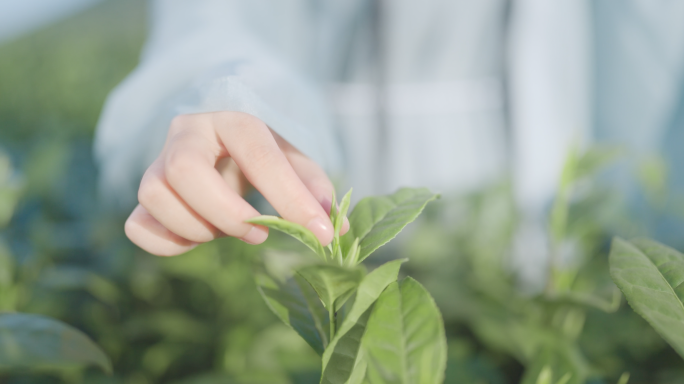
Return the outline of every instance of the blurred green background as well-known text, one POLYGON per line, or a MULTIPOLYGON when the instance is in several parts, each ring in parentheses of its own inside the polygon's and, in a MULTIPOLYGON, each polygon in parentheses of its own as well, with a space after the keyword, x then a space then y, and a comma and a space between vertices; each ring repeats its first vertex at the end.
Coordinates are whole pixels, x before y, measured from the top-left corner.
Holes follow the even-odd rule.
MULTIPOLYGON (((145 37, 146 9, 143 0, 106 1, 78 15, 0 46, 0 150, 12 165, 12 174, 0 197, 0 222, 12 207, 13 215, 8 227, 0 234, 0 310, 43 314, 58 318, 84 331, 105 350, 114 363, 114 375, 108 376, 95 369, 35 372, 0 370, 0 383, 270 383, 318 383, 319 361, 314 352, 292 331, 276 321, 259 296, 252 279, 252 261, 267 247, 292 247, 276 234, 261 248, 230 239, 217 240, 176 258, 156 258, 134 247, 123 235, 124 212, 109 211, 98 202, 96 187, 97 173, 92 154, 92 133, 108 92, 134 68, 145 37)), ((626 370, 631 373, 630 383, 679 383, 684 376, 681 359, 624 302, 618 311, 610 314, 614 288, 608 274, 607 257, 610 235, 632 230, 610 190, 583 180, 583 186, 563 201, 569 211, 560 228, 551 221, 551 236, 557 236, 556 252, 574 254, 573 263, 557 264, 545 294, 530 294, 509 267, 509 255, 522 222, 514 207, 510 185, 505 181, 470 196, 448 197, 432 207, 396 246, 383 251, 379 258, 411 257, 406 272, 426 284, 442 309, 449 338, 449 363, 446 383, 532 383, 541 366, 570 367, 582 372, 591 383, 614 383, 626 370)), ((656 192, 662 182, 655 175, 650 182, 656 192)), ((600 149, 592 155, 610 152, 600 149)))
MULTIPOLYGON (((17 373, 3 375, 0 382, 27 383, 31 382, 144 383, 167 382, 207 373, 207 383, 215 373, 224 383, 228 374, 240 382, 283 383, 312 377, 316 380, 318 361, 307 345, 285 327, 278 324, 260 299, 252 281, 250 257, 259 250, 228 239, 204 246, 186 257, 169 259, 154 258, 133 246, 123 235, 124 212, 107 211, 98 201, 96 189, 96 169, 92 154, 92 135, 106 95, 135 67, 146 33, 146 3, 142 0, 107 1, 78 15, 0 46, 0 150, 11 159, 15 173, 12 180, 19 197, 10 225, 1 235, 6 245, 0 253, 10 260, 11 277, 2 280, 2 309, 44 314, 58 318, 88 333, 108 353, 117 368, 111 378, 97 372, 17 373)), ((4 205, 10 206, 14 196, 6 195, 4 205)))

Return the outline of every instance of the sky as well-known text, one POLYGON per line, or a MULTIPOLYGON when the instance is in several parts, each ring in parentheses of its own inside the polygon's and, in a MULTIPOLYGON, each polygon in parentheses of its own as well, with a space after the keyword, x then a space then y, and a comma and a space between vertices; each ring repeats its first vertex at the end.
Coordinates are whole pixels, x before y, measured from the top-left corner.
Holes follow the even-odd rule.
POLYGON ((83 10, 92 5, 103 0, 0 0, 0 44, 8 41, 54 22, 83 10))

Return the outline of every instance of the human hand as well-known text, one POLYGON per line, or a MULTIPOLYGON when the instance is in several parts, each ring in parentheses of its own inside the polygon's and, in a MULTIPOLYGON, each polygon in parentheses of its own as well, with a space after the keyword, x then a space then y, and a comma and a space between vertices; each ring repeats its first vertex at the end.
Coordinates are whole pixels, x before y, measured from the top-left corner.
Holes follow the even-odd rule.
MULTIPOLYGON (((143 176, 138 194, 139 203, 125 223, 125 232, 131 241, 152 254, 168 256, 184 253, 198 244, 226 235, 239 238, 250 244, 259 244, 266 240, 269 231, 266 227, 245 223, 246 220, 259 215, 256 209, 247 203, 242 197, 252 185, 265 197, 284 219, 303 225, 313 232, 324 246, 333 240, 333 226, 328 215, 334 188, 324 171, 314 162, 273 132, 258 118, 242 112, 216 112, 178 116, 172 121, 163 151, 143 176)), ((349 224, 346 219, 341 233, 348 231, 349 224)))

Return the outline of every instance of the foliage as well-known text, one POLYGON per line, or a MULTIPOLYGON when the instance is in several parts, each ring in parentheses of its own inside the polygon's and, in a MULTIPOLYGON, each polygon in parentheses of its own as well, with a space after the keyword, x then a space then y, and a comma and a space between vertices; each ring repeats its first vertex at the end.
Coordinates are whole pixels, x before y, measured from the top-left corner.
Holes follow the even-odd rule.
POLYGON ((264 299, 283 322, 291 326, 322 356, 322 383, 340 384, 345 383, 442 383, 446 360, 446 345, 441 315, 429 294, 420 284, 410 278, 397 282, 400 264, 405 260, 388 261, 367 275, 360 263, 374 251, 392 239, 408 224, 416 218, 428 203, 438 197, 425 189, 404 188, 389 196, 368 197, 360 201, 350 216, 350 232, 340 237, 340 231, 350 204, 351 191, 344 196, 338 209, 335 196, 330 214, 334 227, 334 239, 325 252, 313 234, 303 227, 278 218, 263 216, 248 221, 287 233, 307 246, 323 260, 310 261, 300 258, 279 279, 274 272, 270 278, 262 272, 269 269, 268 262, 258 268, 256 277, 264 299))
POLYGON ((647 320, 672 347, 684 358, 684 305, 683 301, 684 293, 683 289, 684 277, 684 255, 671 248, 647 239, 638 239, 630 242, 617 238, 613 242, 611 249, 610 262, 610 269, 613 279, 624 293, 634 310, 647 320))
POLYGON ((446 343, 441 315, 433 300, 422 286, 412 278, 408 277, 401 281, 391 283, 380 296, 368 322, 367 329, 363 342, 369 363, 367 377, 369 383, 441 383, 446 362, 446 343))
MULTIPOLYGON (((682 373, 676 371, 677 359, 647 324, 634 315, 628 308, 620 307, 620 296, 608 273, 606 239, 625 219, 614 195, 594 180, 608 162, 589 159, 615 157, 614 150, 595 148, 587 152, 575 151, 569 155, 559 194, 551 209, 547 228, 535 228, 548 241, 541 248, 549 262, 546 277, 537 278, 542 288, 530 287, 530 277, 522 281, 513 264, 520 237, 529 239, 529 229, 516 211, 510 187, 507 183, 465 199, 453 199, 427 209, 427 218, 411 237, 397 248, 401 255, 424 255, 422 263, 410 263, 411 273, 424 282, 442 310, 449 340, 458 340, 470 350, 468 358, 449 356, 449 366, 470 360, 470 365, 457 364, 461 370, 472 371, 467 374, 447 369, 446 383, 461 382, 457 377, 469 376, 472 382, 498 382, 493 370, 504 376, 519 377, 522 383, 551 382, 577 383, 627 380, 626 370, 631 371, 631 382, 676 382, 682 373), (456 224, 445 230, 441 221, 445 211, 456 224), (484 358, 490 370, 483 371, 476 368, 484 358), (570 169, 574 165, 583 169, 570 169)), ((521 247, 525 255, 535 248, 521 247)))
MULTIPOLYGON (((65 372, 93 365, 99 367, 107 373, 111 373, 111 362, 105 354, 89 337, 78 330, 60 321, 45 316, 13 312, 21 307, 20 298, 22 286, 18 284, 13 258, 0 237, 0 279, 3 311, 0 315, 0 371, 5 372, 20 370, 47 370, 65 372)), ((7 157, 0 153, 0 193, 0 203, 4 216, 0 218, 0 230, 10 218, 20 190, 7 157)))
MULTIPOLYGON (((235 239, 220 239, 176 258, 155 258, 133 247, 122 235, 124 212, 103 211, 95 196, 96 174, 91 152, 92 131, 105 96, 135 64, 143 41, 145 12, 141 0, 106 1, 86 13, 0 47, 0 145, 16 166, 7 189, 0 191, 0 219, 8 222, 0 237, 0 307, 4 311, 17 309, 58 319, 87 333, 113 361, 112 377, 96 369, 81 371, 0 373, 1 383, 58 383, 129 384, 174 383, 306 384, 319 382, 324 336, 329 333, 328 314, 314 290, 301 291, 302 278, 289 280, 288 273, 303 254, 302 247, 271 231, 268 248, 249 246, 235 239), (281 292, 290 287, 284 300, 299 300, 301 312, 278 310, 278 295, 268 298, 265 305, 253 276, 254 260, 265 260, 255 279, 271 279, 281 292), (319 323, 300 318, 317 306, 319 323)), ((603 170, 587 167, 592 172, 574 171, 561 198, 555 199, 549 210, 554 218, 533 224, 516 211, 513 190, 505 180, 467 195, 447 196, 427 206, 423 216, 363 263, 370 269, 384 261, 397 260, 363 276, 355 297, 348 297, 336 315, 357 324, 369 307, 396 278, 403 258, 411 259, 402 268, 425 286, 442 313, 448 345, 445 383, 559 383, 573 369, 587 376, 587 383, 679 383, 684 375, 681 358, 646 321, 624 304, 614 311, 620 298, 610 277, 608 261, 609 240, 614 234, 633 239, 646 224, 626 215, 623 203, 625 192, 605 189, 603 170), (541 265, 546 273, 533 274, 519 266, 518 256, 542 254, 525 267, 541 265), (378 284, 363 284, 375 273, 378 284)), ((658 199, 666 185, 666 169, 653 160, 639 169, 649 200, 658 199)), ((612 149, 592 148, 592 159, 615 156, 612 149)), ((595 163, 577 148, 574 155, 581 164, 595 163)), ((10 167, 0 161, 0 174, 10 167)))
POLYGON ((88 365, 96 365, 111 374, 111 363, 104 353, 85 335, 79 331, 61 322, 50 318, 37 315, 14 313, 7 313, 0 316, 0 368, 5 371, 15 369, 50 370, 81 368, 88 365))

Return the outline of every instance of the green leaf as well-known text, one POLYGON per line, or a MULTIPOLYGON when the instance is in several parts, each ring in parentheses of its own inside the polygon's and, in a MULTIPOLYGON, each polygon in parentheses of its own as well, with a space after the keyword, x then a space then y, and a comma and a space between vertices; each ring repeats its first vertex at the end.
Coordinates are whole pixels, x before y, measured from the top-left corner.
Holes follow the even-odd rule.
POLYGON ((372 310, 372 306, 387 286, 396 280, 401 265, 407 259, 401 259, 388 262, 377 268, 364 277, 357 289, 353 304, 344 319, 336 334, 323 354, 322 361, 323 374, 321 380, 321 384, 339 384, 352 383, 351 379, 359 376, 359 369, 366 369, 365 364, 361 363, 358 357, 362 337, 366 327, 366 323, 372 310))
POLYGON ((54 319, 38 315, 15 313, 5 313, 0 315, 0 370, 5 371, 13 369, 64 369, 83 368, 87 366, 96 366, 108 373, 112 372, 111 362, 105 354, 90 338, 80 331, 64 323, 54 319))
POLYGON ((373 309, 363 341, 363 347, 367 354, 368 371, 367 380, 372 384, 408 384, 419 383, 423 384, 442 383, 446 366, 446 340, 441 315, 434 301, 425 288, 412 278, 408 277, 401 281, 390 284, 378 299, 373 309))
POLYGON ((255 277, 258 289, 268 306, 280 320, 291 327, 321 356, 329 340, 329 316, 311 285, 300 276, 296 275, 287 277, 280 276, 268 271, 264 264, 256 266, 255 277))
POLYGON ((335 236, 339 236, 340 231, 344 222, 344 218, 346 217, 350 204, 351 195, 353 190, 351 188, 345 195, 341 201, 339 211, 336 212, 336 216, 334 222, 335 236))
POLYGON ((585 151, 578 159, 574 175, 575 180, 584 177, 591 177, 611 163, 615 162, 620 156, 624 155, 623 149, 616 146, 594 146, 585 151))
POLYGON ((345 264, 349 266, 352 266, 357 264, 357 262, 360 250, 359 243, 359 238, 356 238, 349 249, 344 257, 345 257, 345 264))
POLYGON ((0 153, 0 228, 5 227, 11 218, 20 195, 21 186, 17 180, 13 176, 13 171, 9 157, 5 153, 0 153))
POLYGON ((650 240, 642 239, 631 241, 615 238, 612 244, 609 261, 611 275, 615 283, 623 292, 632 308, 650 323, 661 336, 684 358, 684 255, 671 248, 650 240))
POLYGON ((301 242, 325 260, 326 256, 324 249, 315 235, 310 231, 304 227, 298 224, 290 222, 281 218, 274 216, 263 215, 245 221, 248 223, 265 226, 285 233, 293 237, 301 242))
POLYGON ((536 384, 540 383, 563 384, 584 384, 587 378, 589 370, 588 366, 577 347, 571 344, 556 340, 555 342, 549 343, 544 347, 540 349, 536 356, 528 366, 522 379, 521 384, 536 384))
POLYGON ((592 293, 572 291, 556 292, 549 293, 542 297, 543 300, 550 302, 576 305, 590 307, 600 310, 607 313, 614 313, 619 309, 622 296, 620 290, 615 286, 610 300, 592 293))
POLYGON ((540 372, 536 381, 536 384, 552 384, 552 380, 553 374, 552 369, 548 366, 544 366, 544 367, 541 372, 540 372))
POLYGON ((392 195, 384 196, 368 197, 361 200, 356 206, 349 217, 350 229, 348 233, 341 237, 342 248, 343 254, 347 255, 356 237, 360 238, 360 254, 357 262, 362 261, 377 249, 391 240, 408 224, 415 220, 429 202, 439 197, 425 188, 414 189, 410 188, 402 188, 392 195))
POLYGON ((303 277, 313 288, 317 293, 325 308, 330 308, 330 306, 335 304, 335 300, 356 288, 363 278, 365 273, 363 267, 358 267, 350 268, 328 264, 322 265, 314 265, 303 267, 296 272, 303 277))
POLYGON ((617 384, 627 384, 629 380, 630 376, 630 373, 628 372, 624 372, 620 377, 617 384))

